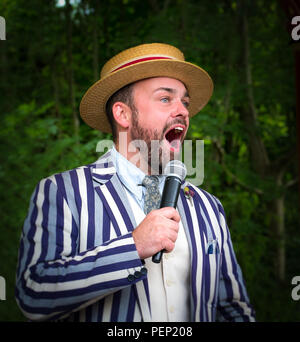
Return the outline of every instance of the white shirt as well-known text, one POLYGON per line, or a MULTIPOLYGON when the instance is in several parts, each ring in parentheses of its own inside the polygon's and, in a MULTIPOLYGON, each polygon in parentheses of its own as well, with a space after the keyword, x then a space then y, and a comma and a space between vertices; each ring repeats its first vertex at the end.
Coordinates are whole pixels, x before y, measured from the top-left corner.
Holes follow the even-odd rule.
MULTIPOLYGON (((160 264, 152 263, 152 258, 145 259, 145 266, 148 271, 148 282, 149 286, 152 321, 171 322, 179 322, 190 321, 190 254, 187 240, 183 225, 180 220, 180 227, 174 250, 169 253, 164 253, 160 264)), ((128 197, 137 225, 145 218, 145 214, 143 210, 144 196, 145 191, 143 186, 139 186, 145 176, 143 172, 121 155, 113 147, 112 152, 116 169, 128 197)), ((162 192, 164 181, 161 176, 160 191, 162 192)))

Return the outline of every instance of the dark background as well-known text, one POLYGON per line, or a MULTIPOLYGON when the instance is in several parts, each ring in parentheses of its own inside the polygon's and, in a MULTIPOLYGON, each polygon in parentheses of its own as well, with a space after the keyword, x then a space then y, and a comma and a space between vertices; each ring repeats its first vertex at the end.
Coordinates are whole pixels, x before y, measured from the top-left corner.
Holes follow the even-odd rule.
POLYGON ((300 15, 299 1, 243 0, 147 0, 109 0, 105 1, 81 0, 73 1, 1 0, 0 13, 6 20, 6 41, 0 41, 0 210, 0 275, 6 279, 6 301, 0 301, 0 321, 18 321, 24 319, 14 300, 14 286, 19 240, 31 193, 39 180, 54 173, 92 162, 100 156, 96 149, 97 141, 111 137, 88 128, 79 117, 79 104, 82 96, 89 86, 98 79, 101 68, 108 58, 126 48, 143 43, 160 42, 175 45, 183 51, 187 60, 202 66, 213 78, 215 86, 214 94, 208 105, 192 120, 187 139, 205 139, 205 177, 202 187, 217 196, 224 205, 238 260, 242 268, 250 298, 255 308, 258 321, 300 321, 300 301, 292 301, 292 278, 300 274, 299 183, 297 148, 297 128, 296 89, 296 72, 300 44, 291 40, 290 16, 300 15))

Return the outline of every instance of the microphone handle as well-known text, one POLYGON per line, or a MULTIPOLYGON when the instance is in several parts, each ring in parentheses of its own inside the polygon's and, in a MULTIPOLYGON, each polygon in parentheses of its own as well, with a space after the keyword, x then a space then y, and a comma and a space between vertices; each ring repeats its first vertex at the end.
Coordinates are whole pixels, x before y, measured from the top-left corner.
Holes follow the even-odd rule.
MULTIPOLYGON (((176 208, 179 194, 181 185, 181 180, 179 177, 175 176, 167 176, 165 182, 161 201, 160 208, 167 207, 171 207, 176 208)), ((158 252, 152 256, 152 262, 156 263, 160 263, 164 251, 163 250, 158 252)))

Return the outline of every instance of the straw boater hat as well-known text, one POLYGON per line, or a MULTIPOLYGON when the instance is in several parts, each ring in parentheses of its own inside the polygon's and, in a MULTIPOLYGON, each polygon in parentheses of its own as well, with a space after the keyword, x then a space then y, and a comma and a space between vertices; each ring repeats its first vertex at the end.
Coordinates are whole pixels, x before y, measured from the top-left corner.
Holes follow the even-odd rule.
POLYGON ((184 83, 190 96, 189 115, 191 117, 198 113, 208 102, 213 92, 213 83, 209 75, 201 68, 191 63, 185 61, 183 53, 176 48, 170 45, 157 43, 140 45, 123 51, 112 58, 102 67, 100 79, 89 88, 83 97, 80 106, 80 113, 83 120, 91 127, 104 132, 111 133, 111 127, 106 115, 106 104, 108 100, 116 91, 129 84, 139 80, 154 77, 170 77, 179 80, 184 83))

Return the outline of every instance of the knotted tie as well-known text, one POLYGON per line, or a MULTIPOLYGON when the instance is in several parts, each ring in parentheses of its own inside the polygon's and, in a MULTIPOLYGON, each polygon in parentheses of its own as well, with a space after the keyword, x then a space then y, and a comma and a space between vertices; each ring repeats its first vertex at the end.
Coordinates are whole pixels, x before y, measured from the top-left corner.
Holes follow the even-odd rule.
POLYGON ((152 210, 154 209, 158 209, 160 207, 161 197, 159 190, 159 180, 157 176, 145 176, 145 177, 142 183, 145 186, 146 190, 144 204, 144 211, 146 215, 152 210))

